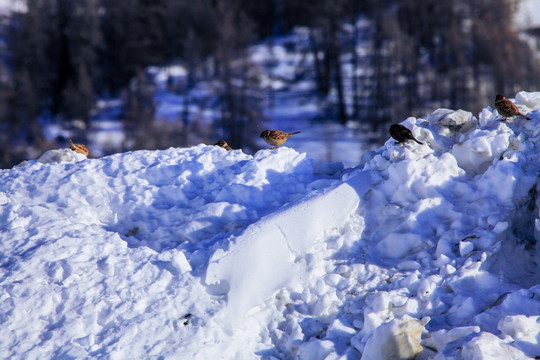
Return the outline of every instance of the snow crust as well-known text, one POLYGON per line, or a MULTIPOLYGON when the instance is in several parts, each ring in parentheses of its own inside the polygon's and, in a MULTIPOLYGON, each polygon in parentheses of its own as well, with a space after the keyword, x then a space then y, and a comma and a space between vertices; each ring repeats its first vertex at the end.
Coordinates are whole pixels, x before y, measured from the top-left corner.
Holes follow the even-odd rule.
POLYGON ((143 359, 375 359, 390 358, 445 359, 528 359, 540 355, 539 219, 538 176, 540 172, 539 123, 540 93, 519 92, 512 101, 533 120, 517 117, 504 122, 490 106, 477 116, 462 110, 439 109, 423 118, 409 118, 401 122, 427 145, 397 144, 390 138, 382 148, 366 153, 363 162, 353 169, 333 164, 315 166, 308 155, 286 147, 259 151, 254 156, 205 145, 118 154, 93 160, 67 150, 56 150, 0 174, 0 357, 14 359, 72 358, 143 359))

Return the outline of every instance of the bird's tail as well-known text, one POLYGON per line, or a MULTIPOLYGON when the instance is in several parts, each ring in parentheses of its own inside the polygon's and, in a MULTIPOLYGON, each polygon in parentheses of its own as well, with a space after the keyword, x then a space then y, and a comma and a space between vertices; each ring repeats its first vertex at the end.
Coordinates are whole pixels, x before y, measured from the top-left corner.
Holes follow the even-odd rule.
POLYGON ((424 143, 417 140, 418 139, 413 138, 414 141, 421 145, 425 144, 424 143))
POLYGON ((520 115, 527 120, 531 120, 532 119, 527 116, 522 114, 520 115))

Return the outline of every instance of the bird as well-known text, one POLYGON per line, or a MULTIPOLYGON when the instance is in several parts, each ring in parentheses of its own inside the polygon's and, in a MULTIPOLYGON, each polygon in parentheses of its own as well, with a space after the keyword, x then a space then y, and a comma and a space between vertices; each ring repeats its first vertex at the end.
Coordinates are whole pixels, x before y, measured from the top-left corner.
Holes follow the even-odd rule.
POLYGON ((223 148, 228 151, 233 150, 228 144, 225 140, 219 140, 218 142, 213 145, 218 146, 222 148, 223 148))
POLYGON ((262 137, 266 143, 273 146, 272 150, 273 149, 275 149, 279 146, 284 144, 292 135, 300 133, 300 131, 289 133, 283 131, 277 130, 264 130, 260 135, 261 139, 262 137))
POLYGON ((497 94, 495 101, 495 107, 500 115, 504 117, 505 119, 513 116, 518 115, 528 120, 532 120, 530 118, 520 112, 516 105, 509 100, 501 94, 497 94))
POLYGON ((410 130, 404 126, 399 124, 392 124, 389 129, 390 135, 401 144, 409 140, 413 140, 419 144, 422 145, 424 144, 415 138, 410 130))
POLYGON ((68 137, 68 141, 70 145, 70 149, 76 152, 84 155, 88 157, 89 153, 88 147, 82 144, 76 144, 69 138, 68 137))

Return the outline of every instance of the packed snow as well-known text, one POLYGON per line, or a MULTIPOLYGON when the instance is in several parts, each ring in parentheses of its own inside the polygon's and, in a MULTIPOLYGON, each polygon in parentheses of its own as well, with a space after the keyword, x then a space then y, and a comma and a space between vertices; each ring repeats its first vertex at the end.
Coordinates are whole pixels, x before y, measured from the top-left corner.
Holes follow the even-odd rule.
POLYGON ((355 168, 346 168, 340 163, 321 164, 311 160, 309 152, 296 152, 293 142, 276 150, 261 150, 252 155, 208 145, 153 151, 136 151, 91 160, 68 149, 53 150, 0 173, 0 357, 12 359, 75 358, 142 359, 409 359, 528 359, 540 356, 540 258, 537 244, 540 237, 540 202, 537 198, 540 167, 540 93, 519 92, 513 100, 532 120, 515 117, 505 122, 489 105, 477 116, 462 110, 439 109, 423 118, 409 118, 402 121, 425 146, 413 142, 400 145, 390 138, 381 148, 367 152, 355 168))

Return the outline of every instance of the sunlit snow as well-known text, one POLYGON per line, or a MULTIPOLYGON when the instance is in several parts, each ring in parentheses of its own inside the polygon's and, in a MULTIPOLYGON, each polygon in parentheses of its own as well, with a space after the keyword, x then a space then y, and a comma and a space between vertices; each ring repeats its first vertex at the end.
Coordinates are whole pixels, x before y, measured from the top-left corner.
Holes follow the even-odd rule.
POLYGON ((540 169, 540 93, 518 93, 513 100, 532 120, 517 117, 504 121, 489 105, 478 115, 441 108, 422 118, 407 118, 403 122, 425 146, 414 143, 400 145, 390 138, 381 148, 367 152, 356 168, 312 162, 309 152, 296 152, 293 141, 276 150, 261 150, 253 155, 206 145, 157 151, 136 151, 91 160, 65 149, 49 151, 39 158, 0 172, 0 357, 9 359, 80 358, 141 359, 384 359, 393 358, 442 359, 526 359, 540 355, 540 259, 537 242, 540 238, 538 184, 540 169))

